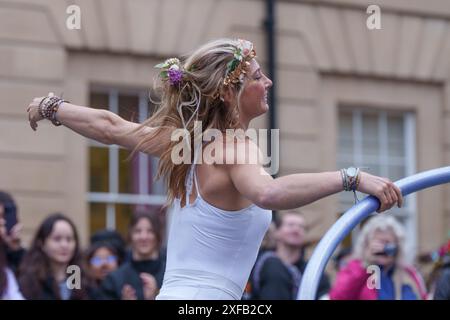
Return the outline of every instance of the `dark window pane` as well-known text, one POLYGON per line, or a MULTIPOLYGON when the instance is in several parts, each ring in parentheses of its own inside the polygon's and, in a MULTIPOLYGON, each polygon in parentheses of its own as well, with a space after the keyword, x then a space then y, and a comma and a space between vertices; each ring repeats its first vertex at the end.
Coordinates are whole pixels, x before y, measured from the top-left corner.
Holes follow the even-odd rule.
POLYGON ((90 219, 90 232, 91 234, 95 233, 95 232, 106 228, 106 204, 102 203, 90 203, 89 205, 90 219))
POLYGON ((120 95, 119 98, 119 116, 129 121, 135 122, 139 122, 139 99, 137 95, 120 95))
POLYGON ((89 106, 93 108, 104 109, 109 109, 109 103, 108 94, 104 93, 91 93, 90 98, 89 106))
POLYGON ((128 159, 130 151, 123 149, 119 149, 119 193, 135 194, 139 193, 139 156, 136 154, 132 159, 128 159))
POLYGON ((135 210, 136 205, 122 204, 116 204, 115 209, 116 207, 116 230, 126 239, 127 239, 128 233, 128 229, 131 219, 132 215, 135 210))
POLYGON ((90 184, 89 189, 92 192, 109 192, 109 152, 108 148, 100 147, 89 147, 90 184))

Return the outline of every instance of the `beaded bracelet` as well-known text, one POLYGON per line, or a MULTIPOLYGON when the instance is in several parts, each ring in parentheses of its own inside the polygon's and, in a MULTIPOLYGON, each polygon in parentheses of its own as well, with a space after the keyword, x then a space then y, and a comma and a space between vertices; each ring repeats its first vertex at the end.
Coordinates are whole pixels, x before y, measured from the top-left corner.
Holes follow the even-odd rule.
POLYGON ((59 97, 55 96, 48 96, 44 98, 43 98, 40 103, 38 109, 39 113, 42 117, 51 121, 53 125, 58 126, 62 125, 61 124, 56 118, 56 114, 61 104, 68 101, 64 100, 59 97))

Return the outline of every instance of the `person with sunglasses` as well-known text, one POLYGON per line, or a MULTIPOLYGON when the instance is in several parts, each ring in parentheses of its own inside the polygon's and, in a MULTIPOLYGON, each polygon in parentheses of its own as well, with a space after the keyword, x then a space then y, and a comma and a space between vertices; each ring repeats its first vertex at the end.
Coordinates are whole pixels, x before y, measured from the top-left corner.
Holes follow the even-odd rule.
POLYGON ((116 270, 120 264, 119 258, 115 248, 110 244, 106 242, 96 242, 91 245, 87 252, 86 259, 87 261, 88 271, 91 277, 95 282, 98 286, 108 274, 116 270))

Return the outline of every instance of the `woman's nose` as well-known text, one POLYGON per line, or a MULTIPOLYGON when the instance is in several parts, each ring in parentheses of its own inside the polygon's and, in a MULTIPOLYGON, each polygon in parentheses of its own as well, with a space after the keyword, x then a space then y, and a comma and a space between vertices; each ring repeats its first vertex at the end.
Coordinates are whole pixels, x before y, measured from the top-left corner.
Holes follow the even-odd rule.
POLYGON ((268 88, 272 87, 273 83, 272 80, 267 77, 266 78, 266 88, 268 88))

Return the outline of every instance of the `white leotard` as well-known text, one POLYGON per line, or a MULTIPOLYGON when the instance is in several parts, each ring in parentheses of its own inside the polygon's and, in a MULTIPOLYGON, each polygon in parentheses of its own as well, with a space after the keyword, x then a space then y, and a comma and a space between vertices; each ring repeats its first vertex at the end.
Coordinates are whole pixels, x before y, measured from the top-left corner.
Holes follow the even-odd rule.
POLYGON ((253 205, 238 211, 228 211, 220 209, 210 204, 201 197, 199 190, 194 161, 186 180, 186 204, 182 209, 180 199, 176 199, 169 229, 167 253, 167 261, 163 284, 160 292, 156 299, 241 299, 244 290, 263 238, 271 222, 272 212, 253 205), (188 200, 192 190, 193 179, 197 193, 197 199, 190 205, 188 200))

